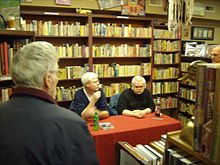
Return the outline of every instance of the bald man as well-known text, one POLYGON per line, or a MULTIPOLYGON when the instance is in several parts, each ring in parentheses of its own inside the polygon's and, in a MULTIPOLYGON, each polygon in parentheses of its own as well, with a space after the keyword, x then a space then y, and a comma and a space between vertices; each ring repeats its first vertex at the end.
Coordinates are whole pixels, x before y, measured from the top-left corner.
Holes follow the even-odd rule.
POLYGON ((213 63, 220 63, 220 45, 218 45, 211 50, 212 60, 213 63))

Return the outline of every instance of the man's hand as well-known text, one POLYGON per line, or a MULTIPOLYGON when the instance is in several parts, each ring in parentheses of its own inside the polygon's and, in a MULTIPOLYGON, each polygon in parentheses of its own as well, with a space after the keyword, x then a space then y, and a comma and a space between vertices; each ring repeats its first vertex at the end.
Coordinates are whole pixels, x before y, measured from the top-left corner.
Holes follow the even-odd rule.
POLYGON ((141 118, 143 118, 145 115, 146 114, 144 110, 134 110, 133 113, 134 117, 141 118))
POLYGON ((101 91, 96 91, 92 96, 91 101, 95 103, 97 102, 97 101, 101 96, 101 91))

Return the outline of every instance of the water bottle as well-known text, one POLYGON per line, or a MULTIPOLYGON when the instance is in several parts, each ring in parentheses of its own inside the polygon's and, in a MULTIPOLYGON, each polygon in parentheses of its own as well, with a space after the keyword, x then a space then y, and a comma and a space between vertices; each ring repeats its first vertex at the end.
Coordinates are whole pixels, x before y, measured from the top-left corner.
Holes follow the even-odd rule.
POLYGON ((160 105, 160 98, 157 98, 156 102, 155 115, 155 116, 160 117, 161 112, 160 105))
POLYGON ((94 113, 94 119, 93 117, 94 121, 94 128, 93 126, 94 131, 98 131, 99 129, 99 116, 97 112, 94 113))

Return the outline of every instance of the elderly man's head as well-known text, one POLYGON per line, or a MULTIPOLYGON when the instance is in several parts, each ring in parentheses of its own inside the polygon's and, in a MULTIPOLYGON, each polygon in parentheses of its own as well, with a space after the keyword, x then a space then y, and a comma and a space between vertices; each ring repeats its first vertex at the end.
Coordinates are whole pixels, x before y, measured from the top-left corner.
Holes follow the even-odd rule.
POLYGON ((98 75, 95 73, 91 72, 87 72, 82 76, 81 81, 82 83, 85 88, 94 92, 99 90, 100 86, 100 82, 98 78, 98 75))
POLYGON ((211 50, 212 60, 213 63, 220 63, 220 45, 219 45, 215 47, 211 50))
POLYGON ((142 94, 143 93, 146 86, 146 79, 145 81, 144 77, 140 76, 135 76, 132 80, 131 82, 132 86, 132 90, 133 90, 135 94, 142 94))

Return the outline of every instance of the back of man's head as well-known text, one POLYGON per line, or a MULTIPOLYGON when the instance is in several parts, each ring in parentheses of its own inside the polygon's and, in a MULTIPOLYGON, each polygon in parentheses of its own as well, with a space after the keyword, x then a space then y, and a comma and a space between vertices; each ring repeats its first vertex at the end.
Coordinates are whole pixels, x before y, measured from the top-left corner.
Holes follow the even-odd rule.
POLYGON ((36 41, 38 42, 33 42, 24 46, 19 50, 18 51, 13 58, 11 69, 13 82, 14 82, 16 86, 32 87, 36 87, 40 88, 43 86, 44 80, 44 76, 47 72, 55 70, 58 70, 58 56, 57 56, 55 47, 51 44, 47 42, 43 41, 36 41))

